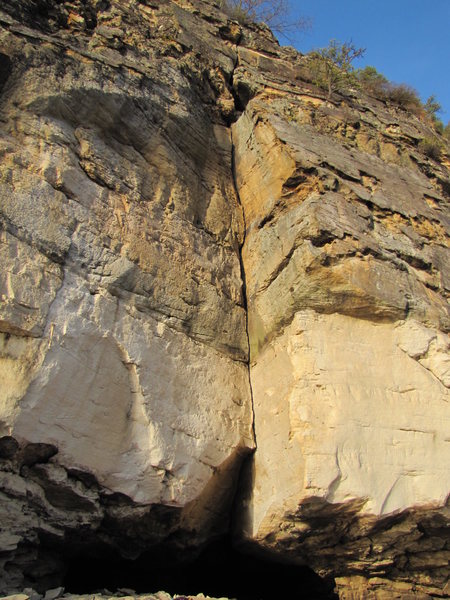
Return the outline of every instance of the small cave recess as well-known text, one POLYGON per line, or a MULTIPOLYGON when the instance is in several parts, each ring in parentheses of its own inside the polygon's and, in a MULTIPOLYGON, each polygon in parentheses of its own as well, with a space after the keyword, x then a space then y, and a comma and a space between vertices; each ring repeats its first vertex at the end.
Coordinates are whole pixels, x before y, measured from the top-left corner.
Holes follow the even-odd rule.
POLYGON ((335 581, 322 579, 308 567, 284 564, 237 551, 228 538, 212 542, 195 560, 179 563, 168 557, 142 554, 137 560, 127 560, 114 556, 96 556, 87 550, 73 557, 66 563, 67 571, 63 582, 66 592, 77 594, 116 592, 121 589, 133 590, 137 593, 153 593, 162 590, 176 597, 195 595, 202 593, 214 597, 224 597, 240 600, 272 600, 282 597, 291 600, 325 600, 338 599, 333 590, 335 581))

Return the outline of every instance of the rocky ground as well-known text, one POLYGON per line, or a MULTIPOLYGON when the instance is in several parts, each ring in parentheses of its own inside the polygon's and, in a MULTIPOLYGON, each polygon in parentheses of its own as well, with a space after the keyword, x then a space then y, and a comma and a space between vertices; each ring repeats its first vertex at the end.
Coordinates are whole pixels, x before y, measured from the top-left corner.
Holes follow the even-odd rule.
POLYGON ((151 594, 138 594, 133 590, 122 589, 114 593, 104 590, 89 594, 76 594, 64 593, 64 588, 56 588, 48 591, 43 595, 39 594, 33 590, 24 589, 23 593, 19 593, 7 596, 0 596, 4 600, 56 600, 60 598, 65 598, 69 600, 90 600, 115 599, 119 598, 129 600, 229 600, 226 598, 214 598, 200 594, 194 596, 176 595, 173 596, 165 592, 161 591, 151 594))

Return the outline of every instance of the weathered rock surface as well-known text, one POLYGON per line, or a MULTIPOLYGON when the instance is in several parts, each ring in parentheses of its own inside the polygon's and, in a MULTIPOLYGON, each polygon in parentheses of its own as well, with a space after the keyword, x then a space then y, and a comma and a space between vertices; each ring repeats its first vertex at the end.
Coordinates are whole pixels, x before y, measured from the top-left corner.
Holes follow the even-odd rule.
POLYGON ((420 119, 403 120, 401 113, 357 96, 343 104, 327 102, 283 67, 280 57, 261 57, 246 50, 240 70, 240 83, 259 81, 244 113, 233 126, 236 180, 246 224, 246 237, 242 252, 247 291, 251 378, 257 446, 243 503, 240 525, 246 543, 313 566, 320 574, 343 574, 336 587, 343 598, 422 596, 432 581, 442 591, 449 572, 447 497, 450 491, 448 433, 450 427, 448 281, 448 170, 419 156, 415 143, 426 134, 420 119), (398 588, 385 586, 389 578, 401 581, 398 588), (274 73, 288 73, 282 85, 274 73))
POLYGON ((444 152, 440 164, 422 154, 418 142, 431 134, 425 121, 357 92, 330 100, 310 82, 306 61, 291 48, 280 48, 266 27, 240 26, 209 0, 93 0, 53 3, 42 0, 4 0, 0 9, 0 428, 1 494, 0 591, 20 591, 28 584, 42 591, 60 583, 65 563, 79 552, 113 552, 132 559, 145 552, 192 552, 230 528, 230 511, 243 458, 258 446, 243 473, 235 517, 235 537, 246 548, 310 567, 335 580, 341 598, 444 597, 448 574, 449 412, 449 155, 444 152))
MULTIPOLYGON (((221 41, 217 28, 228 22, 224 16, 213 26, 171 1, 146 4, 120 1, 48 4, 10 1, 1 4, 1 64, 9 66, 0 101, 1 124, 0 163, 2 298, 0 310, 1 352, 0 433, 18 440, 26 453, 29 443, 52 445, 58 451, 49 463, 28 465, 21 454, 4 468, 1 519, 7 538, 3 548, 19 556, 22 545, 33 547, 47 534, 61 540, 83 527, 89 535, 134 539, 129 550, 121 542, 120 553, 132 555, 183 530, 192 548, 227 529, 228 513, 242 457, 254 447, 247 361, 248 347, 239 248, 243 238, 243 221, 231 174, 231 135, 215 103, 216 89, 202 78, 207 66, 222 88, 236 61, 234 51, 221 41), (105 506, 103 495, 124 494, 126 509, 117 501, 105 503, 122 514, 116 519, 105 506), (204 65, 196 59, 191 45, 208 48, 204 65), (155 518, 155 507, 162 507, 164 513, 155 518), (136 520, 143 533, 132 531, 136 520), (201 38, 192 34, 199 23, 201 38)), ((13 582, 20 570, 12 566, 9 553, 2 561, 13 582)))

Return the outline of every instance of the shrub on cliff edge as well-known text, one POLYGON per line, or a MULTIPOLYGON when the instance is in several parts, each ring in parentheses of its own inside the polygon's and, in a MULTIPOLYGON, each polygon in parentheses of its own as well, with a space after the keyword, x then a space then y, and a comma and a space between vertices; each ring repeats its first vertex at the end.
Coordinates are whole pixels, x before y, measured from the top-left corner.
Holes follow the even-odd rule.
POLYGON ((441 158, 441 153, 443 149, 443 144, 436 139, 432 138, 425 138, 420 141, 418 146, 421 151, 428 157, 434 160, 439 161, 441 158))
POLYGON ((328 46, 314 51, 309 55, 310 67, 314 82, 321 87, 327 90, 328 95, 329 100, 335 91, 343 91, 355 82, 355 70, 352 64, 354 60, 363 56, 365 49, 361 48, 357 48, 350 42, 339 43, 335 40, 331 40, 328 46))
POLYGON ((269 26, 272 30, 286 37, 291 32, 305 29, 308 25, 308 20, 301 18, 296 19, 292 17, 292 6, 290 0, 221 0, 221 9, 242 24, 255 23, 264 23, 269 26))

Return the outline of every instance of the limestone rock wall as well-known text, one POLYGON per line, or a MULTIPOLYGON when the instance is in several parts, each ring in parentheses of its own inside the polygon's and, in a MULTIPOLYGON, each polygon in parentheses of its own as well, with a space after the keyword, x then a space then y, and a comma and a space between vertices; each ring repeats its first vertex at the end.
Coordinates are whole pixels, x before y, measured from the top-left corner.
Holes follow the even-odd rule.
POLYGON ((432 134, 425 120, 354 91, 328 99, 311 81, 306 59, 292 48, 281 48, 266 27, 235 22, 212 0, 93 0, 51 3, 40 0, 4 0, 0 9, 0 453, 2 461, 0 519, 3 525, 0 560, 4 591, 37 582, 41 590, 59 584, 67 560, 78 552, 116 552, 131 559, 147 552, 191 553, 230 528, 230 511, 242 462, 257 447, 241 475, 234 519, 235 539, 243 548, 308 566, 335 580, 342 599, 398 593, 429 596, 443 590, 448 569, 449 413, 449 153, 445 149, 440 163, 423 155, 419 142, 432 134))
MULTIPOLYGON (((98 528, 108 512, 101 495, 123 494, 128 506, 128 525, 156 506, 171 507, 176 526, 149 515, 157 534, 148 525, 140 536, 150 545, 180 529, 192 531, 191 547, 225 530, 241 458, 254 447, 247 359, 248 345, 239 249, 243 238, 243 221, 231 174, 231 135, 215 99, 221 93, 202 78, 208 68, 219 90, 234 67, 235 55, 216 33, 226 17, 213 26, 171 1, 142 4, 124 1, 51 4, 7 1, 0 9, 2 61, 4 80, 0 100, 1 338, 0 435, 14 437, 25 451, 29 444, 44 444, 57 450, 50 463, 24 464, 20 449, 8 462, 0 521, 15 532, 7 544, 8 552, 33 542, 49 528, 60 538, 83 523, 89 531, 98 528), (208 49, 203 62, 196 60, 192 47, 208 49), (23 515, 28 496, 41 506, 23 515), (68 475, 68 471, 86 474, 90 485, 68 475), (192 32, 200 25, 198 40, 192 32)), ((116 525, 103 534, 113 538, 116 525)))
MULTIPOLYGON (((417 140, 426 135, 425 126, 418 118, 404 122, 402 112, 363 97, 329 102, 305 83, 297 83, 302 61, 293 72, 285 69, 283 59, 245 51, 238 72, 241 87, 254 81, 257 68, 259 80, 245 111, 233 127, 237 187, 244 210, 246 237, 242 252, 247 289, 251 376, 257 448, 248 476, 251 482, 242 500, 241 537, 247 543, 314 566, 321 573, 347 574, 338 587, 344 598, 365 598, 360 581, 350 593, 349 573, 405 579, 426 587, 432 580, 443 590, 449 557, 445 544, 446 505, 450 487, 448 436, 450 421, 448 314, 448 169, 425 158, 417 151, 417 140), (287 73, 282 83, 274 73, 287 73)), ((368 589, 386 593, 385 582, 368 589)), ((405 582, 404 593, 414 589, 405 582)))

